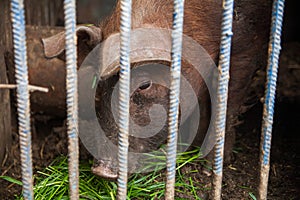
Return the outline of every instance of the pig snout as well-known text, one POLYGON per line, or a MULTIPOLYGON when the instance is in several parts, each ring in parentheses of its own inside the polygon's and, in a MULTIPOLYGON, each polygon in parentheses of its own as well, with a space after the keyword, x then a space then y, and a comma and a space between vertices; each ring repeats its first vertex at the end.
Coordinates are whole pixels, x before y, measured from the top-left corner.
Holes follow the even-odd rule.
POLYGON ((91 168, 92 173, 100 177, 102 177, 109 180, 116 180, 118 176, 118 172, 117 170, 118 168, 116 160, 115 162, 111 160, 107 161, 106 159, 105 161, 100 159, 98 160, 94 159, 94 162, 92 167, 91 168))

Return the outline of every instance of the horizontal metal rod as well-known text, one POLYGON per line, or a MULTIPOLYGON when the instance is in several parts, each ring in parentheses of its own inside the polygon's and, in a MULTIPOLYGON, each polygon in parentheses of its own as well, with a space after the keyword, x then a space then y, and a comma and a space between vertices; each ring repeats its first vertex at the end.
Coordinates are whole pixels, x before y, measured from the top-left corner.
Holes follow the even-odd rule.
MULTIPOLYGON (((32 85, 28 85, 28 87, 29 91, 33 92, 34 91, 45 92, 45 93, 49 92, 49 89, 44 87, 36 86, 32 85)), ((14 84, 0 84, 0 89, 15 89, 19 86, 18 85, 14 84)))

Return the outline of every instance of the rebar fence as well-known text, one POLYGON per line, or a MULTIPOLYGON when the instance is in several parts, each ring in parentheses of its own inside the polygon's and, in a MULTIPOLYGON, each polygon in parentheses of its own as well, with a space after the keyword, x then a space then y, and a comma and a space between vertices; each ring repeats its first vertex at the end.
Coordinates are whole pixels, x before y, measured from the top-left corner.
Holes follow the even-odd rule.
MULTIPOLYGON (((30 118, 30 90, 39 89, 38 87, 29 85, 28 78, 24 5, 22 0, 11 0, 11 13, 13 28, 13 35, 16 85, 17 93, 17 104, 22 170, 23 194, 25 200, 34 199, 33 188, 30 118)), ((76 12, 75 0, 64 0, 66 55, 66 92, 68 136, 70 199, 79 199, 79 182, 78 111, 77 60, 76 12)), ((127 198, 127 194, 129 135, 129 111, 130 89, 130 74, 131 70, 130 49, 132 0, 121 0, 120 55, 120 69, 119 112, 118 125, 119 129, 118 158, 118 187, 117 198, 122 200, 127 198)), ((259 199, 267 199, 267 186, 269 171, 269 163, 276 84, 278 68, 278 61, 281 47, 280 43, 284 4, 284 0, 274 0, 273 5, 271 29, 270 34, 269 53, 262 125, 261 148, 260 160, 261 164, 259 191, 259 199)), ((233 13, 234 0, 223 0, 223 15, 221 33, 221 40, 218 73, 217 115, 215 123, 215 129, 217 137, 213 171, 214 175, 212 195, 214 199, 221 199, 224 142, 225 138, 226 119, 231 45, 233 13)), ((174 9, 173 18, 171 64, 170 72, 171 76, 170 87, 170 103, 168 117, 167 167, 166 192, 165 199, 174 199, 174 194, 178 125, 181 65, 184 6, 184 0, 174 0, 174 9)))

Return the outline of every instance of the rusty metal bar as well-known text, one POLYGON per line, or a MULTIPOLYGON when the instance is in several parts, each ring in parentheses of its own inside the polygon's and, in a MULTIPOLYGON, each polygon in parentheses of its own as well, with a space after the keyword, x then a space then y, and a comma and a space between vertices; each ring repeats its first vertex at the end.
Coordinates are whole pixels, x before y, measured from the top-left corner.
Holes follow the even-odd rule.
POLYGON ((227 104, 228 94, 229 73, 230 65, 231 40, 233 35, 232 30, 233 12, 234 0, 223 0, 223 18, 222 20, 220 53, 218 70, 219 70, 217 97, 217 113, 215 125, 215 129, 217 136, 217 142, 215 146, 214 162, 213 171, 214 176, 213 179, 213 184, 212 199, 218 200, 221 199, 222 178, 223 168, 223 156, 225 139, 226 121, 227 104))
MULTIPOLYGON (((36 91, 43 92, 47 93, 49 90, 48 88, 32 85, 28 85, 28 90, 31 91, 36 91)), ((0 84, 0 89, 15 89, 19 86, 18 85, 14 84, 0 84)))
POLYGON ((175 191, 176 162, 177 148, 178 124, 179 107, 180 97, 180 88, 181 66, 182 44, 183 25, 184 7, 184 0, 174 0, 173 26, 172 37, 172 63, 171 68, 170 97, 170 105, 168 115, 168 132, 167 155, 167 176, 165 198, 166 200, 170 200, 174 199, 175 191))
POLYGON ((130 90, 130 71, 131 73, 130 64, 130 48, 131 22, 131 18, 132 0, 121 0, 121 12, 120 43, 120 75, 119 108, 119 116, 118 123, 119 127, 118 152, 118 160, 119 170, 117 182, 118 184, 117 198, 120 200, 125 200, 127 197, 128 165, 128 156, 129 140, 128 142, 129 134, 129 112, 130 90))
POLYGON ((260 181, 258 191, 258 195, 260 200, 267 200, 267 190, 269 174, 269 168, 271 143, 272 131, 273 119, 275 98, 276 86, 278 70, 278 63, 281 47, 281 33, 283 17, 284 7, 284 0, 274 0, 273 4, 272 17, 270 38, 269 45, 269 54, 267 72, 267 78, 265 94, 265 100, 263 112, 262 128, 260 150, 260 181))
POLYGON ((78 130, 78 97, 77 74, 77 49, 76 20, 76 9, 75 0, 64 0, 65 27, 65 37, 66 45, 65 43, 66 55, 66 86, 67 96, 66 100, 67 106, 67 121, 68 147, 69 179, 70 199, 74 200, 79 199, 79 153, 78 130))
POLYGON ((13 32, 14 55, 15 67, 15 74, 17 86, 17 106, 18 116, 19 136, 21 156, 21 169, 22 173, 23 193, 24 199, 29 200, 34 199, 33 187, 32 164, 31 132, 30 127, 30 97, 28 85, 29 85, 28 78, 27 53, 26 42, 26 38, 24 10, 24 5, 23 0, 11 0, 11 12, 13 32))

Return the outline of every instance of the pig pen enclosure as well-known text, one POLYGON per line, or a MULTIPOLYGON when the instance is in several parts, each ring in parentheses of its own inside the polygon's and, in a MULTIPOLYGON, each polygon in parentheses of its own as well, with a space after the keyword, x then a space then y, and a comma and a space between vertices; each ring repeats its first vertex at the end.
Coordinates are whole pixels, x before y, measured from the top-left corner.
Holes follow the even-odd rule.
MULTIPOLYGON (((268 199, 300 199, 299 154, 299 135, 300 105, 300 60, 299 15, 297 11, 298 2, 287 0, 284 13, 282 47, 280 56, 274 119, 272 135, 272 149, 270 157, 270 171, 261 172, 259 159, 261 154, 260 140, 262 115, 263 111, 272 111, 272 103, 264 109, 265 75, 272 72, 265 69, 259 69, 252 75, 248 93, 247 109, 239 114, 235 143, 230 155, 230 159, 225 162, 222 170, 222 156, 217 154, 214 167, 209 159, 197 158, 197 153, 187 157, 182 161, 177 163, 175 189, 171 179, 175 172, 174 163, 168 160, 168 168, 159 172, 139 175, 146 178, 145 183, 134 174, 130 176, 127 185, 126 159, 121 159, 120 173, 117 182, 103 180, 103 178, 94 176, 90 171, 93 157, 80 141, 80 169, 78 175, 76 124, 77 117, 69 114, 76 108, 76 99, 74 105, 69 100, 78 93, 73 87, 68 87, 68 105, 57 103, 66 101, 65 87, 66 66, 67 62, 67 85, 74 80, 72 76, 72 63, 67 61, 77 58, 66 49, 65 53, 50 59, 45 57, 41 39, 58 34, 66 28, 67 37, 66 44, 70 46, 76 45, 72 39, 75 29, 72 17, 72 1, 66 1, 66 15, 71 16, 64 21, 64 2, 60 0, 48 0, 42 1, 34 0, 24 1, 24 14, 18 1, 9 1, 5 0, 0 2, 1 7, 0 40, 0 103, 0 159, 1 163, 0 180, 0 199, 19 199, 23 190, 23 198, 32 200, 31 169, 34 177, 34 198, 39 199, 78 199, 78 189, 80 199, 124 199, 127 194, 129 199, 173 199, 175 194, 175 199, 219 199, 221 190, 218 186, 222 185, 222 199, 265 199, 263 189, 257 190, 263 179, 258 177, 269 175, 265 180, 268 184, 268 199), (27 118, 17 118, 18 114, 29 114, 16 105, 27 99, 20 95, 28 85, 23 78, 26 70, 22 68, 15 74, 15 65, 22 64, 25 50, 22 44, 23 37, 17 31, 25 27, 22 21, 23 13, 26 20, 27 58, 32 110, 30 124, 27 118), (55 173, 63 175, 53 177, 52 182, 42 184, 42 180, 47 180, 55 173), (15 26, 11 25, 11 9, 13 14, 15 26), (40 188, 53 188, 42 194, 40 188), (30 133, 31 129, 32 140, 24 140, 30 133), (16 36, 13 50, 13 27, 16 36), (29 154, 32 149, 32 170, 29 154), (65 82, 58 82, 60 76, 65 82), (16 84, 15 76, 20 77, 16 84), (69 154, 69 172, 67 160, 69 154), (152 181, 155 185, 146 185, 152 181), (20 142, 20 133, 23 137, 20 142), (20 148, 20 143, 25 146, 20 148), (138 187, 140 192, 135 192, 138 187), (50 90, 46 94, 45 89, 50 90), (166 189, 166 196, 163 196, 166 189)), ((86 24, 86 27, 101 24, 112 11, 116 1, 77 0, 76 4, 77 24, 86 24)), ((225 1, 225 25, 230 26, 223 30, 222 36, 230 43, 231 33, 231 1, 225 1)), ((125 43, 122 50, 123 66, 128 66, 126 40, 129 41, 128 29, 129 21, 126 17, 121 29, 125 43)), ((280 25, 274 22, 271 33, 278 34, 274 38, 275 43, 280 37, 280 25)), ((181 10, 180 1, 176 2, 178 14, 174 15, 175 25, 180 23, 181 10)), ((283 1, 274 1, 274 11, 279 8, 279 13, 272 14, 274 20, 280 17, 280 7, 283 1)), ((238 9, 233 8, 233 20, 243 19, 238 9)), ((126 138, 121 137, 124 157, 127 157, 126 138)), ((84 27, 83 32, 77 32, 77 37, 87 43, 84 27)), ((174 41, 180 37, 180 26, 175 26, 176 33, 172 36, 174 41)), ((130 16, 129 4, 124 4, 124 16, 130 16)), ((224 53, 230 52, 230 45, 221 43, 224 53)), ((216 152, 222 153, 223 142, 219 140, 216 152)), ((178 70, 178 60, 171 65, 178 70)), ((229 64, 220 60, 219 67, 229 64)), ((279 54, 280 44, 273 50, 279 54)), ((91 49, 79 49, 78 52, 91 51, 91 49)), ((181 48, 178 52, 171 55, 181 55, 181 48)), ((264 153, 268 152, 269 148, 264 146, 264 153)), ((219 82, 226 89, 226 75, 225 83, 219 82)), ((167 156, 174 158, 174 152, 167 156)), ((225 122, 221 115, 221 124, 225 122)), ((268 84, 273 89, 274 83, 268 84)), ((150 87, 148 83, 142 87, 150 87)), ((93 42, 99 42, 95 37, 93 42)), ((268 162, 263 164, 268 168, 268 162)), ((221 25, 219 30, 221 38, 221 25)), ((121 84, 126 86, 126 81, 121 84)), ((78 62, 84 62, 78 58, 78 62)), ((233 28, 233 38, 235 33, 233 28)))

